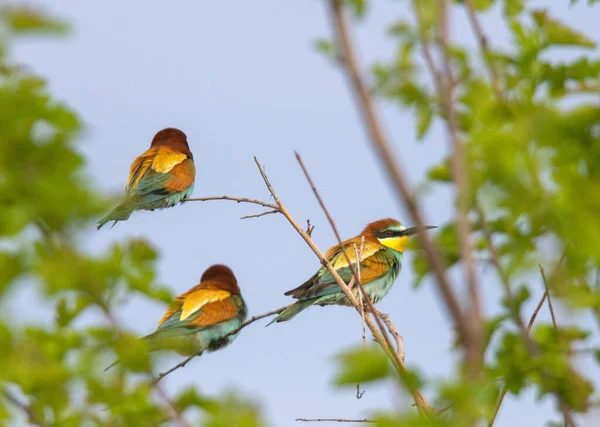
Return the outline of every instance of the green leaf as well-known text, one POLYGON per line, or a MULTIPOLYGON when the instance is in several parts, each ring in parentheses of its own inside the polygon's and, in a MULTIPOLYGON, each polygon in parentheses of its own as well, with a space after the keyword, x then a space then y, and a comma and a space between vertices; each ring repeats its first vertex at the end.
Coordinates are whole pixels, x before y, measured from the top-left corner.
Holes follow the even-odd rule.
POLYGON ((566 46, 579 46, 592 48, 596 46, 595 42, 581 33, 570 28, 556 19, 549 17, 546 10, 535 10, 531 12, 533 18, 538 27, 542 30, 546 37, 546 43, 550 46, 557 46, 561 45, 566 46))
POLYGON ((433 110, 429 105, 423 104, 416 107, 417 121, 417 137, 420 141, 423 139, 430 127, 433 117, 433 110))
POLYGON ((28 7, 3 6, 0 10, 0 17, 12 32, 19 33, 41 32, 62 34, 67 30, 67 26, 57 20, 28 7))
POLYGON ((386 378, 390 373, 390 364, 387 356, 379 346, 372 345, 367 347, 349 350, 338 355, 338 372, 334 381, 338 385, 355 385, 358 383, 363 383, 380 380, 386 378))
POLYGON ((352 11, 355 18, 361 18, 365 16, 366 11, 367 1, 365 0, 344 0, 347 5, 349 6, 352 11))

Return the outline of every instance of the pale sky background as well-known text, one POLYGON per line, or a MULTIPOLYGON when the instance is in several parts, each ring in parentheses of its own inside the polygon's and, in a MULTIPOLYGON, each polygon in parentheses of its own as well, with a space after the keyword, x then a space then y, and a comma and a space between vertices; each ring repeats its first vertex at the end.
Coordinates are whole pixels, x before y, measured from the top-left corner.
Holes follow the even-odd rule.
MULTIPOLYGON (((344 238, 355 235, 370 221, 390 216, 409 223, 368 144, 342 73, 311 48, 314 39, 330 35, 323 1, 287 0, 195 2, 46 0, 29 2, 65 19, 73 26, 69 38, 32 38, 16 43, 12 56, 48 79, 52 93, 78 111, 87 128, 81 145, 89 160, 88 171, 100 188, 117 193, 123 190, 131 160, 146 150, 155 132, 170 125, 186 132, 197 165, 196 196, 228 195, 268 200, 268 194, 252 161, 255 154, 265 166, 272 184, 295 218, 302 223, 309 217, 316 227, 313 237, 323 251, 335 242, 333 235, 294 158, 293 151, 300 151, 344 238), (348 189, 340 181, 356 175, 348 189)), ((234 344, 223 351, 205 355, 163 380, 171 393, 191 383, 210 396, 232 389, 261 403, 266 418, 274 426, 292 426, 296 417, 369 417, 369 410, 408 406, 412 402, 399 394, 394 384, 364 385, 364 398, 355 400, 354 389, 338 390, 331 383, 336 368, 332 357, 340 350, 360 344, 360 318, 349 308, 311 308, 290 322, 265 328, 266 320, 244 329, 234 344)), ((179 294, 197 283, 203 270, 213 263, 228 263, 236 274, 251 315, 263 313, 291 302, 282 293, 304 282, 319 266, 318 260, 281 215, 239 221, 240 216, 260 212, 258 207, 218 201, 188 204, 167 210, 133 214, 129 221, 97 231, 90 226, 85 245, 93 252, 105 250, 112 242, 130 237, 145 237, 160 249, 159 279, 179 294)), ((448 318, 430 280, 417 290, 411 289, 411 254, 399 279, 379 309, 389 314, 404 337, 407 364, 427 374, 430 379, 442 379, 452 370, 451 339, 448 318)), ((424 143, 415 143, 412 115, 388 104, 381 108, 399 160, 417 185, 427 167, 443 156, 446 144, 438 125, 424 143)), ((392 57, 395 47, 384 35, 385 24, 408 13, 408 2, 376 1, 366 22, 355 33, 363 64, 392 57)), ((520 399, 506 398, 496 426, 541 426, 550 419, 558 420, 552 398, 535 407, 535 394, 526 392, 520 399)), ((118 319, 140 335, 152 332, 165 307, 134 296, 123 305, 118 319)), ((552 13, 597 39, 600 8, 568 7, 568 0, 534 2, 537 6, 551 4, 552 13)), ((429 224, 442 224, 452 212, 448 193, 435 189, 423 198, 429 224)), ((509 40, 496 11, 485 16, 484 25, 492 44, 508 46, 509 40)), ((494 311, 499 295, 494 280, 488 280, 484 294, 487 313, 494 311)), ((461 12, 452 24, 455 38, 470 39, 470 28, 461 12)), ((181 360, 175 355, 160 360, 161 372, 181 360)), ((542 291, 531 299, 524 315, 528 318, 542 291)), ((580 425, 594 425, 591 416, 580 425)), ((27 290, 16 300, 25 303, 27 290)), ((539 320, 549 319, 544 309, 539 320)))

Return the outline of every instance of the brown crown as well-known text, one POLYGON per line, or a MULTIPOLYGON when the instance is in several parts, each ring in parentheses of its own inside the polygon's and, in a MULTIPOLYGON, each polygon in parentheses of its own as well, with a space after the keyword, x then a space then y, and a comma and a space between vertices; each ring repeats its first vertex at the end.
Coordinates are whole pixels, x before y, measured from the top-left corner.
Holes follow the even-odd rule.
POLYGON ((234 274, 230 268, 225 265, 221 264, 217 264, 211 266, 205 270, 201 277, 200 281, 201 283, 209 281, 214 282, 219 282, 219 288, 226 290, 234 294, 240 294, 240 290, 238 286, 236 278, 234 274))
POLYGON ((399 221, 392 218, 383 219, 369 223, 363 230, 360 235, 373 236, 375 232, 380 231, 384 229, 393 225, 402 225, 399 221))
POLYGON ((165 128, 156 133, 152 141, 151 146, 168 146, 191 156, 191 152, 190 152, 186 134, 180 130, 176 128, 165 128))

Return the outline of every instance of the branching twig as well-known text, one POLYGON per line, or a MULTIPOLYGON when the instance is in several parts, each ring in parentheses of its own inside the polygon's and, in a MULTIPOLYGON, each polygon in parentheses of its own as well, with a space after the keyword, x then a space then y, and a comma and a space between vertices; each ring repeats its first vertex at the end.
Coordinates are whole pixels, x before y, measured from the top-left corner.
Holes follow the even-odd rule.
MULTIPOLYGON (((359 303, 350 289, 303 228, 296 222, 280 199, 270 183, 263 167, 255 156, 255 162, 266 186, 276 203, 280 212, 287 220, 313 251, 323 265, 332 276, 346 297, 355 309, 360 313, 360 307, 359 303)), ((407 375, 406 368, 396 353, 387 336, 387 334, 383 335, 370 317, 365 317, 365 321, 375 340, 379 343, 382 348, 390 354, 395 367, 401 376, 407 375)), ((432 413, 431 408, 420 391, 416 390, 411 390, 420 413, 427 414, 432 413)), ((368 297, 366 299, 371 309, 372 303, 368 297)), ((381 321, 376 315, 375 320, 381 321)))
POLYGON ((224 196, 215 196, 199 198, 190 198, 184 199, 180 202, 202 201, 206 201, 225 200, 233 201, 239 203, 245 203, 254 204, 269 208, 276 210, 277 206, 273 204, 255 199, 243 198, 231 197, 226 195, 224 196))
POLYGON ((5 388, 1 391, 4 398, 16 406, 24 412, 27 416, 29 422, 39 427, 48 427, 48 424, 37 415, 31 406, 23 403, 5 388))
POLYGON ((336 422, 343 423, 341 422, 350 423, 373 423, 373 421, 372 420, 364 419, 353 419, 331 418, 316 418, 312 419, 306 418, 298 418, 294 421, 301 422, 336 422))
MULTIPOLYGON (((517 309, 508 277, 500 264, 499 256, 494 245, 491 231, 487 225, 483 211, 477 202, 475 208, 480 218, 481 226, 487 241, 489 251, 492 258, 492 262, 496 269, 500 277, 513 318, 518 327, 523 340, 529 352, 532 356, 536 356, 539 352, 537 345, 530 337, 529 332, 537 314, 544 300, 539 303, 527 327, 526 327, 517 309)), ((570 426, 575 427, 575 424, 563 399, 559 394, 554 393, 557 399, 565 421, 565 426, 570 426)), ((503 389, 498 401, 493 417, 487 427, 492 427, 507 390, 503 389)), ((561 257, 556 268, 560 268, 566 252, 566 250, 561 257)), ((548 296, 547 287, 542 298, 544 299, 548 296)))
MULTIPOLYGON (((497 401, 493 416, 488 423, 488 427, 492 427, 499 412, 499 410, 508 391, 508 386, 504 385, 501 391, 497 401)), ((538 303, 531 317, 527 326, 527 333, 529 333, 533 325, 542 306, 545 301, 547 296, 547 292, 545 291, 542 297, 538 303)))
MULTIPOLYGON (((257 321, 266 317, 272 316, 280 313, 290 306, 289 305, 258 315, 254 316, 249 319, 240 325, 240 326, 223 337, 223 339, 236 334, 244 328, 249 325, 257 321)), ((160 381, 166 376, 178 369, 183 367, 194 358, 198 355, 193 355, 188 357, 181 362, 164 372, 159 374, 152 382, 152 384, 156 384, 160 381)))
MULTIPOLYGON (((360 76, 358 62, 355 56, 355 50, 350 38, 341 0, 329 0, 329 9, 332 25, 343 59, 344 70, 348 79, 356 100, 362 118, 371 141, 389 177, 405 204, 416 226, 424 226, 424 217, 414 198, 412 193, 409 189, 406 178, 394 158, 388 139, 376 114, 374 104, 370 92, 360 76)), ((424 250, 433 272, 437 280, 438 289, 450 312, 459 335, 459 339, 464 342, 468 339, 470 330, 466 319, 463 314, 456 295, 445 274, 445 266, 437 248, 426 233, 418 233, 418 239, 424 250)))
POLYGON ((546 278, 544 269, 541 264, 538 264, 539 268, 543 281, 544 287, 545 287, 545 291, 548 297, 548 305, 551 316, 552 323, 555 330, 558 328, 551 297, 550 292, 546 278))
POLYGON ((261 213, 243 216, 239 219, 259 218, 257 217, 259 217, 271 214, 275 214, 279 212, 278 210, 269 210, 271 211, 266 211, 261 213))
MULTIPOLYGON (((366 292, 360 279, 360 269, 354 266, 349 257, 342 242, 341 237, 333 220, 306 168, 299 154, 295 152, 296 158, 312 190, 327 218, 331 226, 338 241, 338 244, 347 261, 348 265, 353 270, 353 275, 359 290, 367 304, 370 312, 373 316, 379 329, 379 334, 375 334, 374 330, 370 325, 369 327, 375 338, 384 350, 387 349, 396 363, 401 375, 406 374, 407 370, 400 355, 396 353, 385 329, 382 321, 370 297, 366 292)), ((420 413, 430 413, 431 409, 423 395, 417 390, 411 390, 420 413), (421 406, 424 401, 425 406, 421 406)), ((360 314, 361 310, 360 303, 352 303, 360 314)), ((347 297, 350 292, 351 287, 347 286, 348 293, 344 290, 347 297)), ((327 267, 331 274, 334 267, 329 266, 327 267)), ((338 284, 342 283, 346 285, 340 277, 338 284)), ((371 320, 368 317, 364 320, 371 320)), ((359 261, 356 266, 360 266, 359 261)))

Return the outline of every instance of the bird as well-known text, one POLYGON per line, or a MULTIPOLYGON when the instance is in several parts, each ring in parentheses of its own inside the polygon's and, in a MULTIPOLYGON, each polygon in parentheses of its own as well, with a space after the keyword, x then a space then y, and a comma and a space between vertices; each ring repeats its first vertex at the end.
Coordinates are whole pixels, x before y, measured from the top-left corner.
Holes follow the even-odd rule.
MULTIPOLYGON (((355 266, 357 254, 354 247, 360 250, 362 240, 364 237, 364 244, 360 259, 360 277, 366 293, 373 303, 377 303, 387 295, 400 272, 404 250, 406 249, 410 236, 428 229, 437 228, 433 226, 427 226, 406 228, 398 220, 387 218, 369 223, 360 234, 328 249, 325 257, 340 276, 345 283, 349 283, 353 275, 343 250, 355 266)), ((267 325, 287 321, 293 318, 300 312, 313 305, 352 305, 349 301, 329 271, 323 265, 314 275, 301 285, 294 289, 288 291, 283 294, 299 300, 283 311, 267 325)), ((358 299, 358 287, 351 288, 358 299)))
POLYGON ((193 193, 196 172, 193 157, 188 144, 186 135, 181 130, 174 128, 165 128, 156 133, 148 150, 134 160, 130 167, 130 171, 125 192, 125 199, 98 222, 97 230, 110 221, 114 221, 113 226, 119 221, 127 220, 134 210, 149 210, 160 209, 174 206, 184 199, 189 197, 193 193))
MULTIPOLYGON (((243 298, 235 276, 230 268, 222 264, 215 264, 206 269, 200 278, 200 283, 181 295, 177 296, 158 323, 156 331, 142 338, 148 345, 150 351, 181 348, 181 344, 187 344, 186 350, 188 355, 190 347, 193 354, 200 355, 205 351, 212 352, 223 348, 233 342, 238 335, 241 327, 247 316, 247 307, 243 298)), ((116 364, 118 360, 105 369, 106 371, 116 364)))

